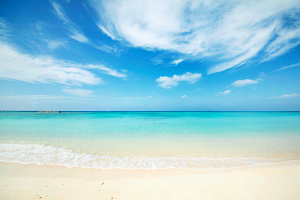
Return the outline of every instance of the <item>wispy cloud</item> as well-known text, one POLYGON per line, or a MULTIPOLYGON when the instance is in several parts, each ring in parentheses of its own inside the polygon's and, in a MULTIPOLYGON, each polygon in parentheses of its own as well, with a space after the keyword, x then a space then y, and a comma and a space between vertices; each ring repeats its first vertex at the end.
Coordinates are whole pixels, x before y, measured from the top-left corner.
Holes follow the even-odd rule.
POLYGON ((258 80, 244 79, 246 80, 238 80, 232 83, 231 85, 236 86, 243 86, 251 84, 257 84, 258 82, 258 80))
POLYGON ((87 43, 89 42, 88 38, 86 38, 84 34, 77 28, 76 27, 74 23, 69 19, 65 13, 63 8, 58 4, 54 2, 52 2, 52 5, 55 11, 56 16, 60 19, 68 30, 72 33, 70 36, 73 39, 83 43, 87 43))
POLYGON ((73 95, 78 96, 87 96, 93 94, 94 91, 90 90, 78 89, 63 89, 63 92, 73 95))
POLYGON ((264 61, 272 59, 286 52, 300 43, 300 17, 298 14, 300 7, 298 0, 291 0, 283 1, 279 0, 245 1, 240 0, 234 1, 214 1, 210 0, 206 1, 191 0, 175 1, 169 0, 163 1, 159 0, 131 1, 106 0, 102 1, 94 0, 90 0, 90 4, 98 14, 99 19, 96 23, 103 32, 114 40, 125 40, 135 47, 141 47, 147 49, 158 49, 181 53, 197 59, 205 57, 218 58, 219 64, 211 67, 208 71, 209 74, 223 71, 246 63, 260 52, 264 55, 261 59, 264 61), (288 18, 290 24, 287 26, 285 22, 288 18))
POLYGON ((73 39, 83 43, 88 43, 88 39, 81 33, 77 32, 74 32, 74 35, 69 36, 73 39))
POLYGON ((287 98, 300 97, 300 94, 285 94, 285 95, 274 97, 267 98, 270 99, 278 99, 287 98))
POLYGON ((82 32, 69 18, 66 14, 63 8, 58 4, 54 2, 53 1, 52 5, 55 11, 55 15, 61 20, 66 28, 72 33, 69 37, 80 42, 89 44, 90 45, 99 50, 103 51, 107 53, 119 55, 122 50, 116 47, 113 47, 106 44, 102 45, 99 45, 94 43, 87 38, 82 32))
POLYGON ((4 18, 0 17, 0 37, 3 36, 5 37, 8 36, 10 31, 8 27, 8 23, 4 18))
POLYGON ((103 71, 103 72, 112 76, 119 77, 124 77, 128 76, 124 73, 118 72, 117 70, 106 67, 103 65, 93 65, 89 64, 91 65, 85 65, 84 68, 95 69, 97 69, 103 71))
POLYGON ((37 22, 30 24, 30 25, 35 27, 37 29, 35 30, 42 31, 45 27, 50 26, 48 24, 42 21, 37 21, 37 22))
MULTIPOLYGON (((40 83, 49 83, 53 82, 70 85, 71 84, 89 84, 94 85, 102 83, 103 81, 93 73, 86 69, 96 69, 112 76, 119 77, 126 77, 126 71, 120 72, 114 69, 109 68, 101 64, 100 65, 84 64, 77 63, 60 60, 53 58, 49 56, 34 56, 22 53, 16 49, 13 45, 6 43, 0 40, 0 78, 5 79, 13 79, 33 83, 39 82, 40 83)), ((48 45, 53 45, 53 48, 59 48, 55 45, 61 45, 54 41, 49 41, 48 45)))
POLYGON ((186 97, 188 96, 184 95, 180 98, 188 98, 186 97))
POLYGON ((296 18, 292 20, 297 20, 298 22, 295 29, 288 28, 280 30, 277 33, 278 37, 272 42, 268 45, 266 51, 267 55, 265 59, 262 60, 262 62, 271 60, 272 59, 285 53, 299 44, 300 44, 300 40, 299 39, 300 35, 299 18, 296 18))
POLYGON ((43 56, 39 57, 35 57, 30 55, 21 53, 11 46, 0 41, 0 78, 5 79, 13 79, 33 83, 39 82, 40 83, 47 83, 54 82, 64 84, 89 84, 93 85, 98 84, 102 82, 102 80, 89 71, 79 68, 80 64, 74 64, 48 57, 43 56))
POLYGON ((0 18, 0 25, 1 29, 6 30, 4 29, 8 29, 6 28, 7 24, 6 26, 7 23, 5 19, 1 17, 0 18))
POLYGON ((156 78, 156 82, 159 82, 158 86, 165 88, 165 89, 169 89, 173 87, 178 85, 180 81, 186 81, 192 83, 194 83, 201 78, 201 73, 195 73, 193 74, 189 72, 186 73, 182 75, 173 75, 172 77, 162 76, 160 76, 157 80, 156 78))
POLYGON ((298 64, 295 64, 287 66, 284 66, 281 68, 273 71, 276 72, 274 71, 279 71, 291 68, 295 67, 300 66, 300 63, 296 63, 298 64))
POLYGON ((107 45, 99 45, 91 44, 92 46, 99 50, 103 51, 107 53, 119 55, 122 50, 123 49, 116 48, 118 47, 114 47, 107 45))
POLYGON ((185 60, 183 59, 179 59, 175 60, 171 63, 177 65, 183 61, 185 60))
POLYGON ((222 95, 225 95, 231 93, 231 90, 227 90, 223 92, 220 92, 214 96, 222 95))
POLYGON ((140 100, 147 99, 151 99, 154 97, 150 96, 145 96, 147 97, 129 97, 115 98, 114 99, 129 100, 140 100))
MULTIPOLYGON (((0 36, 0 79, 13 79, 33 83, 53 83, 53 82, 70 85, 73 84, 77 85, 84 84, 89 84, 93 85, 102 83, 103 81, 93 73, 88 70, 96 69, 112 76, 121 77, 126 77, 127 71, 118 72, 117 70, 109 68, 101 64, 100 65, 84 64, 77 63, 56 59, 49 56, 34 56, 20 52, 15 45, 3 41, 9 41, 8 35, 2 34, 2 39, 0 36)), ((52 49, 58 48, 66 44, 66 40, 49 40, 43 39, 48 43, 48 47, 52 49)), ((0 18, 0 35, 2 30, 6 33, 8 29, 6 21, 0 18)))
POLYGON ((63 47, 65 47, 67 42, 63 40, 45 40, 48 44, 48 48, 53 49, 57 49, 63 47))
POLYGON ((158 65, 163 64, 163 59, 158 57, 155 57, 151 59, 151 61, 154 65, 158 65))
POLYGON ((101 29, 99 30, 103 30, 101 31, 106 34, 108 36, 114 40, 116 39, 114 35, 113 35, 102 26, 103 25, 98 24, 96 25, 101 29))
POLYGON ((16 100, 27 101, 44 100, 62 99, 71 98, 69 97, 56 96, 50 95, 17 95, 15 96, 4 96, 0 97, 1 99, 10 100, 16 100))

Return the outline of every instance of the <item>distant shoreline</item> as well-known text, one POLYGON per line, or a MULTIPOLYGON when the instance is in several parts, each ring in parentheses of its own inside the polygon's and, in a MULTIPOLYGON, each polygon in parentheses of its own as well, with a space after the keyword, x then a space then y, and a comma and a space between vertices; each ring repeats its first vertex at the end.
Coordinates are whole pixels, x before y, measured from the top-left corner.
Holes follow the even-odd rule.
POLYGON ((38 111, 38 113, 61 113, 61 111, 38 111))
POLYGON ((29 110, 2 110, 1 112, 32 112, 49 113, 54 113, 71 112, 300 112, 300 110, 288 111, 146 111, 148 110, 142 111, 115 111, 117 110, 111 111, 106 111, 102 110, 88 111, 89 110, 83 111, 72 110, 56 111, 47 111, 29 110))

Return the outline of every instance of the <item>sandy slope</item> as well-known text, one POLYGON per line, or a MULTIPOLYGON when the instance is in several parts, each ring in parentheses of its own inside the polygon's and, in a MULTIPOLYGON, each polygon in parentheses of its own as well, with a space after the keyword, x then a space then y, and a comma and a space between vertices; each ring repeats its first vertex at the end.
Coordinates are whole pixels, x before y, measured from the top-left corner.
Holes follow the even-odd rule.
POLYGON ((176 169, 154 170, 110 170, 88 169, 46 165, 40 166, 33 164, 0 163, 0 199, 68 199, 72 200, 77 199, 123 199, 195 199, 300 199, 300 161, 296 161, 288 163, 263 165, 252 167, 243 168, 208 170, 186 170, 176 169))

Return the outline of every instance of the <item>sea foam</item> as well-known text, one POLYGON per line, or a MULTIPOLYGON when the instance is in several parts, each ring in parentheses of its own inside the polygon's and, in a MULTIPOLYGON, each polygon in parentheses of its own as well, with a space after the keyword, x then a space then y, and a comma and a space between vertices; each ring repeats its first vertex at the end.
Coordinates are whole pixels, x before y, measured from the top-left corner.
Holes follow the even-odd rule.
MULTIPOLYGON (((242 157, 221 157, 217 158, 213 157, 158 157, 134 156, 120 157, 117 156, 95 154, 89 153, 78 153, 68 149, 36 144, 32 144, 0 143, 0 161, 8 162, 29 163, 35 163, 39 165, 49 164, 56 165, 61 165, 69 167, 97 168, 100 169, 164 169, 171 168, 194 169, 212 169, 225 168, 238 167, 251 166, 259 164, 263 164, 283 162, 288 160, 280 158, 272 158, 242 157)), ((292 158, 297 160, 300 158, 292 158)))

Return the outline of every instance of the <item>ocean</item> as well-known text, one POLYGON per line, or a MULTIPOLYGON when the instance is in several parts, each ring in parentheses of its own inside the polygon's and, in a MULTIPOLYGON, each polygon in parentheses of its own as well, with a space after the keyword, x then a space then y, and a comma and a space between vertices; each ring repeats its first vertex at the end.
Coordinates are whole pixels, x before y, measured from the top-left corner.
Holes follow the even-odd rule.
POLYGON ((107 169, 160 169, 173 168, 196 169, 211 169, 241 167, 284 162, 300 159, 300 112, 72 112, 50 113, 26 112, 0 112, 0 161, 9 162, 46 164, 61 165, 71 167, 77 167, 107 169))

